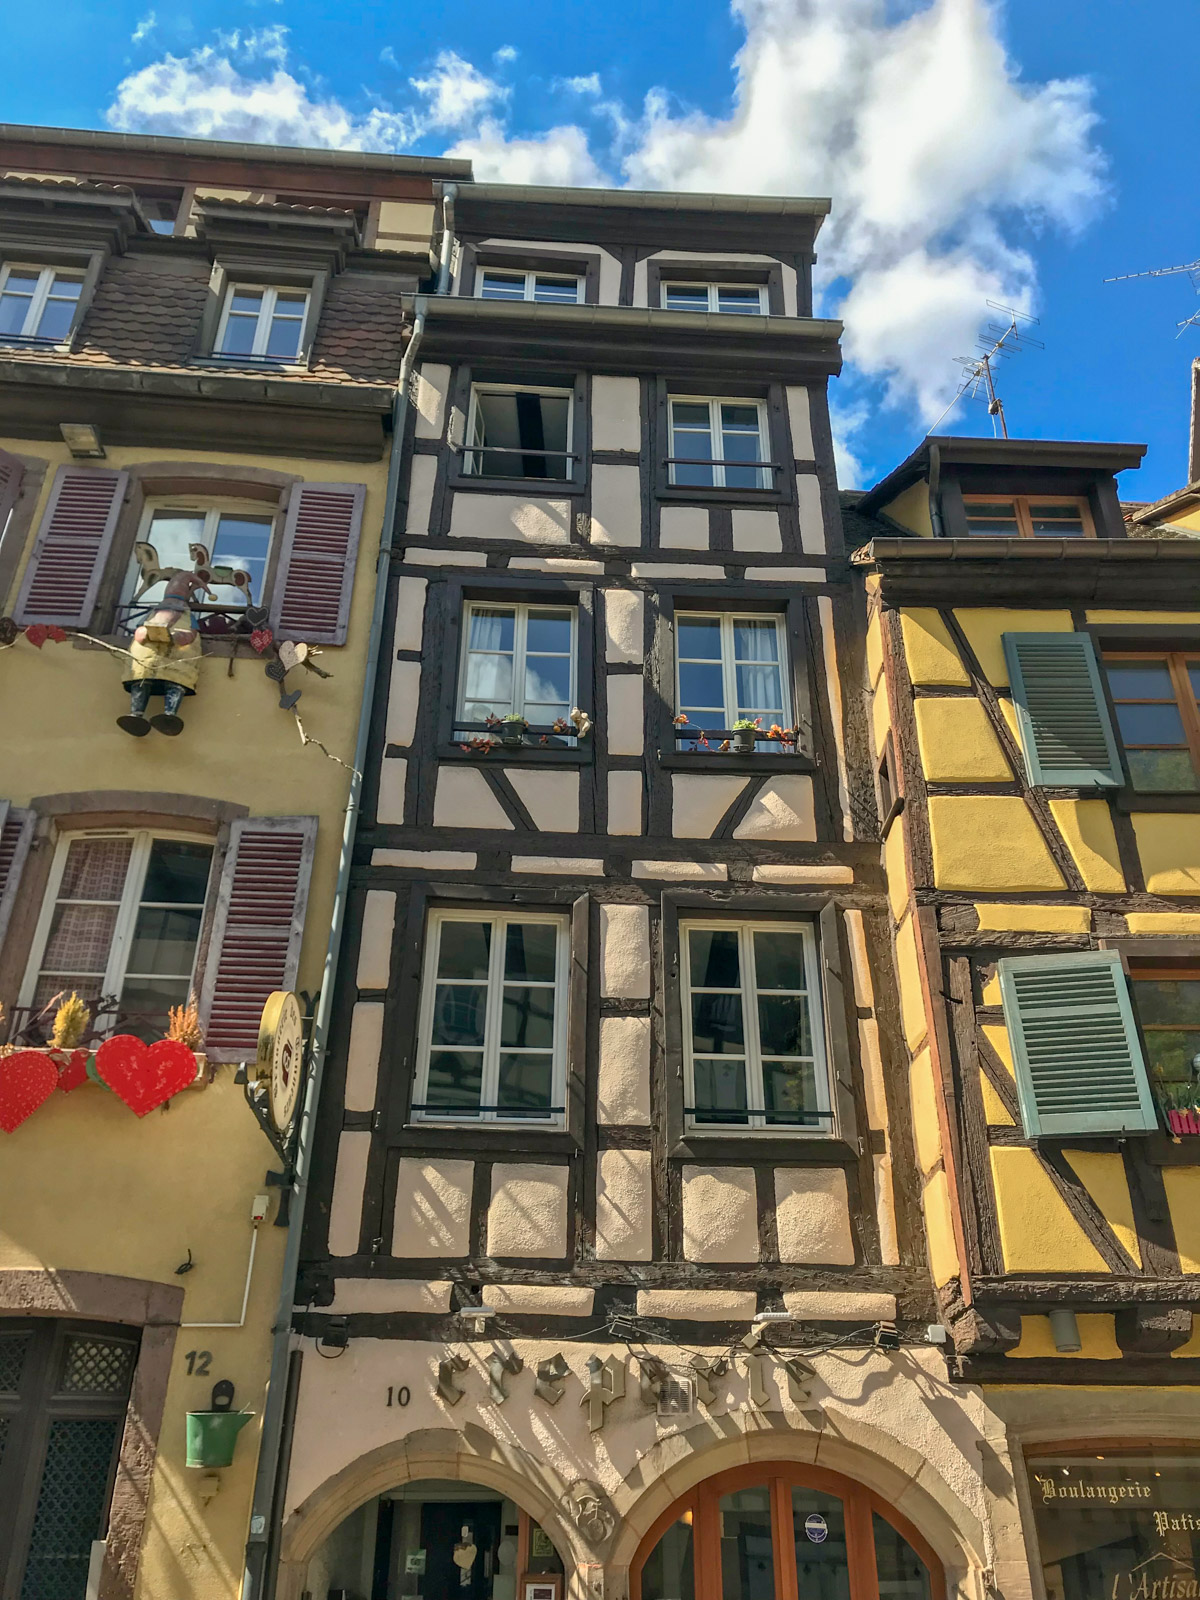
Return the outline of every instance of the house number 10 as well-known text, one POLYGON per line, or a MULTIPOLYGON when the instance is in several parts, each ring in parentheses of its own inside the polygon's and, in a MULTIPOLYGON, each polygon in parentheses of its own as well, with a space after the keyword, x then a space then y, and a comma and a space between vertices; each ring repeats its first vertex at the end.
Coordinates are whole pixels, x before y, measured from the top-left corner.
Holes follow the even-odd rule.
POLYGON ((396 1388, 389 1386, 387 1392, 387 1406, 407 1407, 410 1401, 410 1390, 408 1386, 400 1386, 396 1388))

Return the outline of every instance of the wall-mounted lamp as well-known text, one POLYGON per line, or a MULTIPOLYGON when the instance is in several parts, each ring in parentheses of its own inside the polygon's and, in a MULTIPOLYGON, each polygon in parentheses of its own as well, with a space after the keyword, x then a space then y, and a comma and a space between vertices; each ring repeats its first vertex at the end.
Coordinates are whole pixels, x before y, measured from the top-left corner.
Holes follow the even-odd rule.
POLYGON ((106 453, 96 426, 90 423, 73 423, 65 422, 60 424, 60 434, 75 459, 103 459, 106 453))
POLYGON ((1057 1308, 1049 1312, 1049 1319, 1056 1351, 1061 1354, 1076 1353, 1081 1350, 1081 1340, 1075 1312, 1068 1308, 1057 1308))

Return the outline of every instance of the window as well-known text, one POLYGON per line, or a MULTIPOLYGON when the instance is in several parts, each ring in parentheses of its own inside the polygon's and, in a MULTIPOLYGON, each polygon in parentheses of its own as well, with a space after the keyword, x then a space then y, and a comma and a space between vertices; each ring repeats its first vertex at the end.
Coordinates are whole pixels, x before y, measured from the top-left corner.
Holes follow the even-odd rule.
POLYGON ((548 733, 555 720, 567 718, 575 702, 576 614, 575 607, 469 602, 465 608, 463 652, 455 732, 483 733, 487 717, 524 716, 534 734, 548 733))
POLYGON ((1087 500, 1076 497, 1050 496, 1035 497, 1029 496, 996 497, 965 495, 964 501, 968 531, 971 535, 989 536, 1070 538, 1075 537, 1094 537, 1094 528, 1087 500))
POLYGON ((770 467, 743 464, 765 462, 765 407, 759 401, 674 397, 669 400, 670 420, 670 484, 681 486, 762 489, 772 488, 770 467))
POLYGON ((292 363, 299 358, 309 302, 309 293, 303 289, 235 284, 228 288, 215 343, 215 354, 292 363))
POLYGON ((686 1113, 690 1127, 721 1125, 757 1129, 792 1128, 829 1133, 832 1119, 823 1044, 815 931, 805 923, 698 921, 681 924, 682 951, 686 1113))
POLYGON ((198 595, 191 609, 201 615, 239 609, 262 602, 273 527, 272 517, 228 509, 152 509, 145 519, 122 587, 121 602, 124 620, 131 629, 139 625, 162 598, 169 576, 176 571, 207 570, 211 575, 208 594, 198 595))
POLYGON ((1146 1049, 1147 1062, 1156 1091, 1168 1106, 1175 1102, 1191 1107, 1200 1097, 1200 967, 1189 963, 1172 963, 1130 962, 1134 1001, 1146 1049))
POLYGON ((28 1322, 0 1319, 0 1537, 0 1588, 18 1600, 85 1600, 93 1542, 106 1537, 112 1488, 139 1342, 128 1328, 40 1319, 28 1322))
POLYGON ((663 282, 662 287, 662 303, 665 309, 676 310, 758 315, 766 312, 766 289, 761 286, 741 286, 687 282, 663 282))
MULTIPOLYGON (((774 724, 790 727, 790 708, 785 677, 786 651, 782 619, 767 615, 707 614, 680 611, 676 615, 677 655, 676 711, 688 721, 676 729, 682 738, 692 727, 726 737, 737 720, 758 718, 765 733, 774 724)), ((694 741, 684 740, 680 748, 695 748, 694 741)), ((768 740, 756 741, 759 748, 770 748, 768 740)))
POLYGON ((123 1031, 150 1039, 163 1037, 169 1006, 185 1003, 192 988, 213 849, 209 842, 140 832, 69 835, 60 841, 33 946, 33 957, 22 994, 22 1005, 30 1022, 61 993, 75 992, 87 1002, 105 1001, 92 1018, 97 1032, 123 1031))
POLYGON ((1104 663, 1132 785, 1138 791, 1200 792, 1200 656, 1165 651, 1134 654, 1105 654, 1104 663))
POLYGON ((478 911, 434 911, 429 925, 419 1033, 419 1067, 413 1113, 416 1120, 535 1121, 561 1125, 564 1116, 568 919, 551 913, 486 914, 478 911))
POLYGON ((6 264, 0 274, 0 336, 36 339, 59 343, 70 335, 83 288, 84 278, 83 272, 66 272, 55 268, 6 264))
POLYGON ((481 386, 473 386, 466 434, 470 442, 464 453, 464 472, 472 476, 569 480, 572 476, 571 434, 572 420, 572 395, 570 390, 481 386))
POLYGON ((583 297, 583 279, 575 275, 566 275, 528 271, 507 271, 485 268, 481 270, 479 293, 481 298, 558 303, 579 303, 583 297))

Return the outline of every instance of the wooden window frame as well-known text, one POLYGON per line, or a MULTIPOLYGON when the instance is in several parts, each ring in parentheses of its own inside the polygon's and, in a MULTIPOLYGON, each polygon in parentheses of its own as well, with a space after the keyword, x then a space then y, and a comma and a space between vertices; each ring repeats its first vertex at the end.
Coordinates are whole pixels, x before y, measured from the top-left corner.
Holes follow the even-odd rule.
POLYGON ((518 265, 506 266, 487 264, 480 267, 477 274, 476 298, 500 301, 534 303, 583 304, 586 282, 584 274, 570 269, 559 271, 549 268, 524 268, 518 265), (566 300, 538 301, 536 291, 537 278, 573 279, 576 287, 576 298, 574 302, 566 300), (521 279, 523 292, 520 296, 494 296, 483 294, 483 280, 490 273, 521 279))
MULTIPOLYGON (((732 710, 734 715, 729 724, 730 734, 734 723, 743 713, 737 702, 736 663, 734 652, 734 627, 738 622, 770 620, 774 623, 778 650, 777 664, 780 672, 783 728, 792 728, 791 664, 789 660, 787 617, 781 612, 754 612, 716 606, 707 610, 700 608, 680 608, 675 612, 674 689, 675 716, 681 713, 679 626, 680 618, 716 618, 720 629, 721 649, 720 663, 726 712, 732 710)), ((755 742, 772 753, 770 741, 764 739, 755 742)))
POLYGON ((1082 538, 1097 538, 1091 507, 1086 496, 1053 494, 990 494, 970 493, 962 495, 964 511, 968 521, 968 537, 1005 537, 997 534, 985 535, 971 534, 969 526, 969 508, 974 504, 1011 503, 1015 511, 1019 537, 1031 539, 1051 538, 1055 535, 1038 535, 1033 532, 1030 504, 1072 506, 1079 511, 1084 532, 1082 538))
POLYGON ((244 366, 266 372, 295 372, 309 368, 322 309, 330 278, 329 271, 298 265, 269 265, 251 256, 220 257, 211 269, 206 305, 199 324, 192 361, 222 369, 244 366), (296 356, 287 358, 222 353, 221 346, 232 296, 238 288, 303 293, 307 299, 296 356))
POLYGON ((9 341, 34 344, 47 348, 62 348, 69 344, 71 336, 79 321, 81 304, 88 286, 87 268, 6 259, 0 265, 0 297, 4 292, 8 280, 13 271, 37 273, 38 281, 26 315, 26 323, 19 332, 0 335, 0 342, 9 341), (54 285, 59 275, 79 282, 80 288, 66 333, 60 336, 42 335, 38 330, 54 285))
POLYGON ((581 459, 574 447, 576 400, 574 388, 549 385, 478 381, 471 384, 464 439, 461 451, 461 474, 464 482, 504 483, 521 487, 532 484, 541 490, 558 488, 565 491, 576 485, 580 474, 576 463, 581 459), (566 398, 567 404, 566 451, 559 453, 545 453, 547 464, 561 457, 566 463, 566 476, 529 477, 519 474, 510 476, 483 472, 483 458, 490 452, 497 453, 502 447, 474 443, 480 408, 480 395, 491 394, 511 395, 520 393, 534 394, 542 398, 566 398), (473 470, 470 463, 477 455, 480 459, 480 471, 473 470))
MULTIPOLYGON (((1167 1032, 1190 1031, 1185 1027, 1174 1027, 1168 1024, 1148 1023, 1139 1008, 1137 986, 1139 982, 1155 982, 1200 981, 1200 951, 1189 959, 1185 958, 1170 965, 1161 965, 1162 957, 1157 963, 1152 956, 1124 956, 1123 961, 1129 986, 1136 1025, 1142 1037, 1147 1070, 1153 1092, 1160 1087, 1147 1044, 1150 1036, 1159 1031, 1167 1032)), ((1200 1032, 1200 1019, 1195 1031, 1200 1032)))
POLYGON ((944 1567, 931 1545, 910 1522, 872 1489, 838 1472, 821 1467, 781 1462, 765 1462, 734 1468, 703 1481, 680 1498, 657 1518, 641 1541, 630 1567, 630 1600, 642 1600, 641 1582, 644 1565, 665 1532, 676 1522, 689 1519, 693 1530, 692 1550, 695 1600, 722 1600, 721 1557, 719 1534, 719 1502, 723 1495, 751 1488, 767 1488, 770 1494, 775 1600, 803 1600, 799 1594, 792 1517, 791 1489, 795 1487, 814 1489, 841 1499, 845 1517, 850 1600, 879 1600, 872 1516, 877 1514, 908 1542, 927 1567, 932 1600, 946 1600, 944 1567))
POLYGON ((471 367, 463 364, 456 369, 451 385, 447 434, 448 446, 447 488, 455 493, 470 492, 516 495, 533 500, 544 498, 573 500, 572 517, 585 503, 589 476, 591 381, 587 373, 559 372, 544 368, 515 378, 506 366, 471 367), (465 469, 473 448, 470 444, 475 408, 474 395, 476 388, 570 393, 568 447, 573 456, 571 478, 523 478, 476 474, 465 469))
POLYGON ((214 343, 213 356, 226 361, 250 360, 287 366, 297 365, 301 361, 306 341, 306 332, 311 309, 312 291, 302 286, 229 280, 225 287, 221 312, 214 343), (262 300, 255 321, 255 332, 252 350, 248 353, 227 352, 223 347, 232 313, 232 300, 241 290, 261 294, 262 300), (269 355, 267 350, 278 298, 280 293, 304 296, 304 308, 301 316, 285 318, 298 324, 296 353, 282 357, 269 355))
POLYGON ((486 269, 512 273, 528 271, 548 276, 578 277, 582 284, 581 304, 598 304, 601 257, 594 249, 562 250, 498 246, 469 240, 461 240, 461 262, 452 293, 463 297, 478 298, 479 275, 486 269))
POLYGON ((681 310, 694 308, 671 307, 666 303, 671 290, 677 287, 698 289, 703 287, 707 292, 707 304, 704 309, 708 314, 733 315, 769 315, 767 300, 768 290, 765 282, 751 283, 733 283, 728 281, 687 279, 662 273, 659 282, 660 298, 659 307, 665 310, 681 310), (722 290, 756 291, 758 298, 757 312, 723 312, 719 302, 722 290))
POLYGON ((773 491, 775 471, 782 471, 781 463, 772 463, 770 456, 771 436, 766 402, 763 398, 727 395, 707 395, 671 392, 667 405, 667 432, 668 454, 665 462, 669 487, 688 491, 701 496, 714 489, 737 494, 745 493, 760 494, 773 491), (677 460, 675 404, 708 405, 710 446, 715 449, 717 436, 723 437, 720 408, 727 405, 753 406, 758 420, 757 436, 759 455, 756 462, 737 463, 730 469, 722 458, 715 458, 710 467, 713 477, 712 484, 685 484, 677 481, 675 475, 679 467, 691 464, 702 467, 709 464, 702 459, 677 460), (726 484, 725 477, 726 470, 739 471, 757 466, 759 483, 744 487, 726 484))
MULTIPOLYGON (((646 302, 650 309, 664 309, 663 285, 669 283, 714 284, 740 288, 758 287, 765 291, 764 315, 785 316, 782 263, 777 259, 764 258, 759 264, 733 260, 709 259, 699 260, 693 259, 677 260, 656 255, 648 258, 646 264, 646 302)), ((798 273, 797 304, 803 304, 802 274, 798 273)))
MULTIPOLYGON (((524 716, 524 679, 527 656, 527 636, 530 611, 557 610, 571 612, 570 623, 568 710, 578 705, 579 607, 577 602, 529 601, 517 599, 468 599, 463 601, 463 620, 455 696, 456 730, 465 720, 464 706, 466 695, 467 666, 470 655, 470 619, 475 609, 511 609, 514 615, 513 682, 509 705, 510 714, 524 716)), ((570 749, 576 744, 574 735, 562 735, 571 739, 570 749)))
POLYGON ((695 394, 695 381, 675 381, 659 377, 653 381, 650 439, 653 492, 660 502, 713 506, 777 506, 793 502, 795 472, 784 386, 778 383, 746 384, 740 397, 729 394, 695 394), (760 415, 760 452, 765 452, 758 466, 767 470, 768 487, 746 488, 677 484, 672 481, 668 458, 674 455, 671 402, 691 399, 756 405, 760 415))
POLYGON ((1124 649, 1099 649, 1100 663, 1105 670, 1103 674, 1105 692, 1111 706, 1113 727, 1126 767, 1132 794, 1178 794, 1183 800, 1200 798, 1200 704, 1192 688, 1187 669, 1189 662, 1200 663, 1200 649, 1171 650, 1152 646, 1144 650, 1124 649), (1115 698, 1108 680, 1107 665, 1113 663, 1143 661, 1161 662, 1166 665, 1183 725, 1185 744, 1168 746, 1134 745, 1135 750, 1175 750, 1187 748, 1198 784, 1194 790, 1142 790, 1133 784, 1128 768, 1128 751, 1116 712, 1119 706, 1129 704, 1166 704, 1166 701, 1141 701, 1115 698))
MULTIPOLYGON (((214 535, 223 516, 229 515, 270 522, 270 530, 261 591, 252 595, 245 604, 256 608, 267 606, 279 558, 282 515, 273 502, 240 500, 235 496, 214 494, 212 498, 200 501, 194 496, 186 497, 156 496, 143 501, 136 533, 127 553, 126 566, 120 577, 116 603, 118 622, 122 612, 134 604, 132 596, 139 586, 136 573, 131 577, 128 569, 134 558, 133 545, 140 542, 153 544, 152 533, 154 518, 161 513, 196 516, 204 521, 201 541, 211 553, 214 549, 214 535)), ((190 608, 193 613, 222 612, 244 609, 235 603, 217 606, 198 595, 190 608)), ((138 606, 147 605, 143 597, 138 606)))

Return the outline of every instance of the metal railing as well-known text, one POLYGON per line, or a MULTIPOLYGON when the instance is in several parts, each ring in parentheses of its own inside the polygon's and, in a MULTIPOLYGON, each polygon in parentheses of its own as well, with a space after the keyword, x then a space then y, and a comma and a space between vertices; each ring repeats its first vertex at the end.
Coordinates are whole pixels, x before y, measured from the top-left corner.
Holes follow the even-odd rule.
MULTIPOLYGON (((107 996, 87 1002, 90 1012, 89 1025, 76 1046, 93 1049, 115 1034, 133 1034, 145 1040, 155 1040, 164 1037, 168 1024, 167 1010, 147 1011, 124 1007, 116 997, 107 996)), ((34 1048, 49 1046, 57 1008, 71 991, 65 988, 63 993, 41 1007, 27 1006, 14 1008, 10 1014, 7 1043, 34 1048)))

